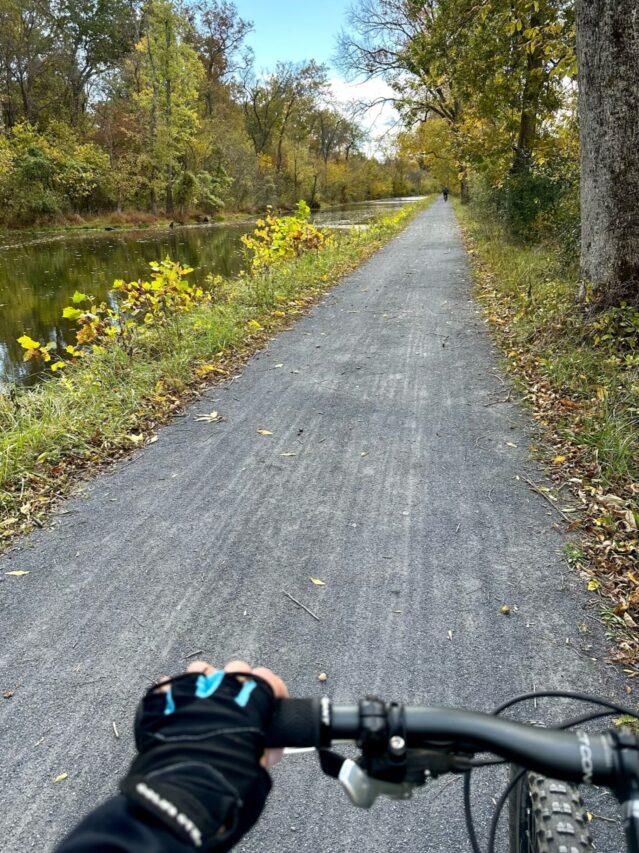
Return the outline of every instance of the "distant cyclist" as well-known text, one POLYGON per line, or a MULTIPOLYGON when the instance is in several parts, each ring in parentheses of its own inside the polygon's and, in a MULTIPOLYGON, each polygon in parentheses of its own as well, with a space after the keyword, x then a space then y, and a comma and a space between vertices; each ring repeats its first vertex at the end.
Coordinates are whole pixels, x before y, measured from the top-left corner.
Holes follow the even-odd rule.
POLYGON ((446 202, 448 201, 449 191, 450 193, 448 186, 444 186, 442 192, 444 201, 446 202))

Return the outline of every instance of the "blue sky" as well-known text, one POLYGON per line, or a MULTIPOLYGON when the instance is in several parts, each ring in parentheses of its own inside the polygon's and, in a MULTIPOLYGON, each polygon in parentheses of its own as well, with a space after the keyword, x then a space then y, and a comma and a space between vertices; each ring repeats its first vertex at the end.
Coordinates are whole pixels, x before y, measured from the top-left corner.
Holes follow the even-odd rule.
MULTIPOLYGON (((371 103, 377 98, 390 96, 392 92, 382 80, 348 83, 332 61, 336 48, 336 39, 341 30, 347 28, 346 15, 355 0, 234 0, 240 16, 253 22, 253 30, 245 41, 255 52, 255 71, 274 70, 277 60, 297 62, 313 59, 329 66, 329 79, 335 101, 342 104, 361 99, 371 103)), ((390 105, 382 105, 369 111, 360 121, 371 134, 370 152, 376 150, 377 142, 396 121, 397 116, 390 105)))
POLYGON ((246 40, 255 52, 257 70, 272 69, 278 60, 298 61, 312 59, 329 64, 335 51, 336 36, 345 25, 345 15, 353 0, 234 0, 241 17, 254 21, 254 30, 246 40))

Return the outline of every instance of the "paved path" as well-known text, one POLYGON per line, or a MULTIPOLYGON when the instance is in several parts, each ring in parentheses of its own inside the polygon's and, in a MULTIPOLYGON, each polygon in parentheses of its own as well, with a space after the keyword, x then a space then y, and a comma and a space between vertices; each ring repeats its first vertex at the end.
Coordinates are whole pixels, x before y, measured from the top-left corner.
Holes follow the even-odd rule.
MULTIPOLYGON (((130 726, 134 705, 146 681, 179 669, 199 649, 213 662, 239 656, 273 665, 299 695, 327 692, 341 702, 374 690, 389 698, 489 709, 512 694, 544 685, 620 695, 618 674, 603 663, 604 642, 578 583, 561 559, 564 539, 547 504, 516 478, 522 470, 541 477, 528 458, 528 418, 515 404, 498 402, 504 391, 484 325, 470 296, 469 271, 451 208, 439 201, 250 363, 240 379, 218 388, 160 432, 159 441, 89 485, 61 509, 53 529, 36 532, 0 562, 0 690, 15 689, 14 698, 0 701, 0 846, 5 851, 45 851, 87 810, 112 791, 131 754, 130 726), (226 419, 217 425, 197 422, 193 416, 216 408, 226 419), (318 623, 283 595, 283 589, 307 604, 321 617, 318 623), (517 608, 509 619, 498 612, 503 602, 517 608), (3 574, 16 568, 31 571, 19 579, 3 574), (326 587, 312 587, 309 576, 325 580, 326 587), (68 781, 52 783, 64 771, 68 781)), ((293 756, 277 768, 275 789, 261 827, 241 845, 242 852, 463 851, 459 779, 437 781, 410 803, 380 802, 371 814, 354 811, 334 783, 321 777, 311 756, 293 756)), ((476 785, 481 821, 504 777, 497 774, 476 785)), ((599 850, 620 851, 619 841, 604 840, 599 850)))

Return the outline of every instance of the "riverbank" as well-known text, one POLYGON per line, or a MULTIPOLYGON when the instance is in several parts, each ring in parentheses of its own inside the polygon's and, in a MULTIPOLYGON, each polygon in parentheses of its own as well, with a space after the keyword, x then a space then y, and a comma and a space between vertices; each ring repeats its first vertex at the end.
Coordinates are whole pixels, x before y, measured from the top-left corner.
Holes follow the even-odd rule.
POLYGON ((121 232, 148 230, 164 231, 173 227, 184 227, 217 224, 251 222, 261 213, 256 209, 249 211, 225 211, 212 214, 190 214, 183 216, 168 217, 164 214, 156 215, 139 211, 130 211, 119 213, 87 215, 72 214, 68 216, 62 216, 51 221, 36 225, 11 227, 5 226, 0 227, 0 240, 8 240, 22 235, 33 237, 67 235, 108 231, 121 232))
MULTIPOLYGON (((192 212, 170 216, 163 213, 155 215, 144 211, 125 211, 106 214, 62 214, 48 221, 28 226, 0 226, 0 244, 22 235, 35 238, 40 237, 89 233, 106 231, 119 233, 133 231, 150 230, 165 231, 172 228, 193 227, 204 225, 250 223, 265 212, 258 207, 239 210, 221 210, 215 213, 192 212)), ((327 205, 312 211, 315 213, 338 210, 345 205, 327 205)), ((279 214, 291 213, 292 207, 277 207, 273 209, 279 214)), ((393 199, 367 199, 352 204, 382 202, 393 199)))
POLYGON ((242 276, 220 284, 215 303, 175 317, 170 334, 160 329, 146 336, 132 357, 125 349, 112 345, 92 356, 58 380, 50 380, 33 389, 15 389, 11 396, 0 396, 0 541, 6 542, 35 525, 42 526, 52 505, 78 480, 154 438, 154 431, 215 378, 230 379, 251 354, 263 346, 274 334, 291 323, 335 283, 397 234, 415 215, 431 203, 432 198, 409 206, 363 230, 337 231, 331 245, 256 277, 242 276))
MULTIPOLYGON (((639 312, 629 307, 612 310, 591 319, 576 303, 578 275, 565 269, 558 247, 547 244, 524 246, 512 243, 499 225, 475 214, 474 209, 455 205, 473 264, 478 297, 494 338, 504 356, 504 366, 525 402, 532 408, 539 430, 531 453, 546 466, 553 485, 529 484, 553 507, 558 523, 565 523, 577 538, 566 549, 566 557, 578 571, 588 589, 598 596, 601 615, 617 645, 614 657, 630 675, 639 676, 639 573, 636 566, 639 553, 639 312)), ((511 397, 507 387, 504 399, 511 397)))

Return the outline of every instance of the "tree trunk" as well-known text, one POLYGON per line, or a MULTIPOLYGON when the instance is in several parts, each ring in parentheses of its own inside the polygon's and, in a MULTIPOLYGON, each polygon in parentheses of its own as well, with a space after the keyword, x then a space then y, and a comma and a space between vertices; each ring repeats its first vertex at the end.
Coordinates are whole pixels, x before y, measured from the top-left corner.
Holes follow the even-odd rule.
MULTIPOLYGON (((524 174, 529 170, 537 137, 537 126, 540 97, 544 83, 544 55, 542 47, 539 46, 527 53, 525 78, 521 98, 521 108, 518 138, 511 169, 511 174, 524 174)), ((531 28, 540 26, 544 20, 540 14, 536 14, 531 17, 530 24, 531 28)))
POLYGON ((460 199, 462 204, 465 205, 470 203, 470 194, 466 168, 462 163, 458 167, 458 172, 460 187, 460 199))
POLYGON ((174 212, 173 181, 173 166, 171 162, 169 162, 166 167, 166 177, 165 200, 166 215, 173 216, 174 212))
MULTIPOLYGON (((173 34, 169 18, 165 19, 165 44, 166 52, 165 75, 164 86, 165 84, 165 118, 167 131, 171 137, 173 136, 172 85, 170 58, 173 41, 173 34)), ((174 212, 173 185, 174 175, 173 163, 172 159, 173 155, 173 144, 169 153, 169 160, 166 166, 166 187, 165 191, 166 199, 166 213, 171 217, 174 212)))
POLYGON ((639 304, 639 18, 636 0, 577 0, 576 5, 581 153, 581 211, 582 225, 580 298, 584 302, 589 296, 593 307, 602 308, 628 301, 639 304))
POLYGON ((314 177, 310 200, 309 201, 309 205, 312 210, 316 209, 320 206, 317 203, 316 195, 317 185, 319 175, 316 173, 314 177))
POLYGON ((157 216, 157 200, 155 183, 157 176, 157 167, 155 160, 157 141, 157 86, 155 66, 149 31, 147 30, 146 36, 147 48, 151 72, 152 90, 152 96, 150 113, 149 130, 150 151, 152 162, 150 180, 150 204, 152 215, 157 216))

